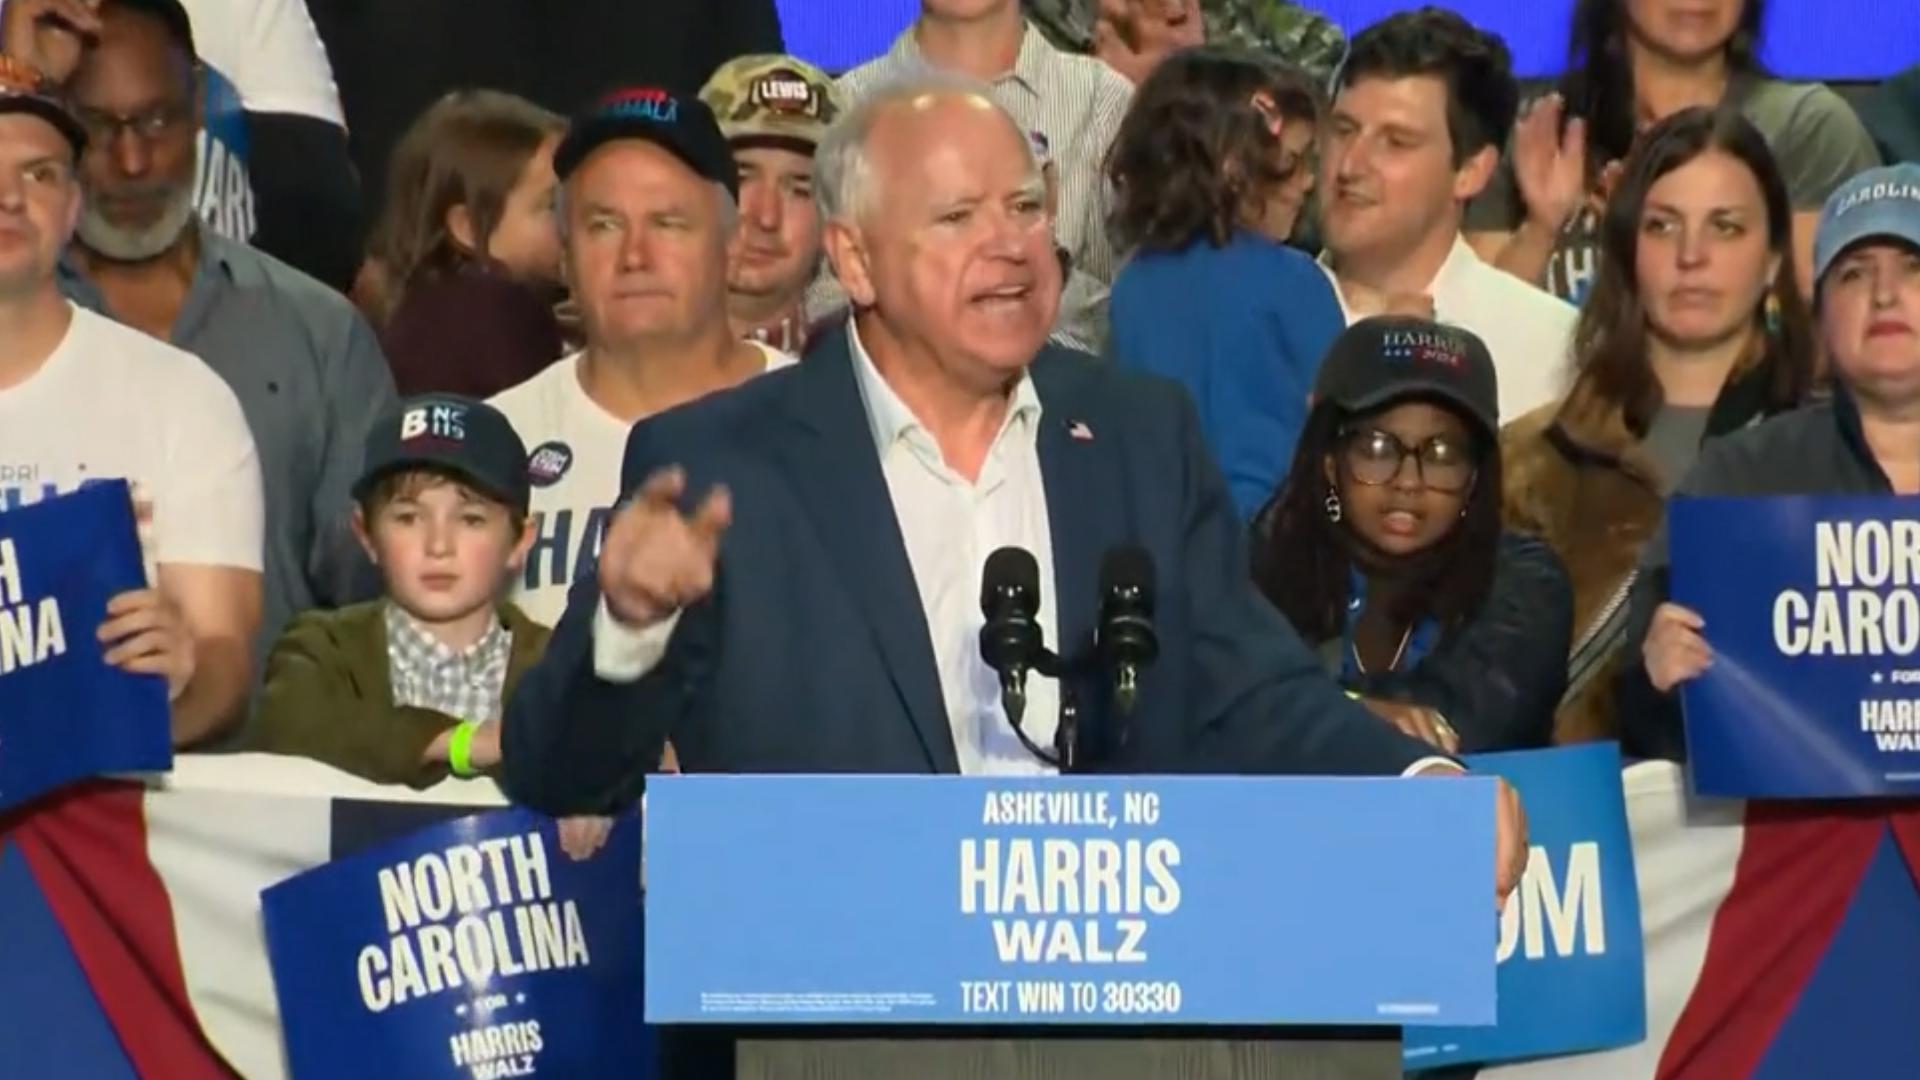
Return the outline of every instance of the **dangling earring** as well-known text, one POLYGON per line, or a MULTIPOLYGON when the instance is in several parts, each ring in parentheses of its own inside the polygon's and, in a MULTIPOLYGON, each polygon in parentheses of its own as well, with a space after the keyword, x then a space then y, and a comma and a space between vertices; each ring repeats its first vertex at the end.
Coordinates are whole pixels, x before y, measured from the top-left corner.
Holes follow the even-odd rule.
POLYGON ((1337 492, 1329 491, 1323 503, 1325 513, 1330 523, 1339 523, 1343 517, 1343 507, 1337 492))

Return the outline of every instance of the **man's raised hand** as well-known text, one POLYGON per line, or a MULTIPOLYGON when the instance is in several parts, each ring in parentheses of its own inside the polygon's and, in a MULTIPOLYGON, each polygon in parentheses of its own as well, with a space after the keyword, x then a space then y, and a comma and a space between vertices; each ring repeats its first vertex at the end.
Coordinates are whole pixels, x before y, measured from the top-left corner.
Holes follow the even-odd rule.
POLYGON ((639 630, 653 625, 706 596, 713 586, 720 540, 731 521, 731 499, 724 486, 711 489, 691 514, 682 513, 679 502, 686 489, 685 470, 675 466, 655 471, 614 514, 607 528, 599 562, 599 582, 610 613, 621 623, 639 630))

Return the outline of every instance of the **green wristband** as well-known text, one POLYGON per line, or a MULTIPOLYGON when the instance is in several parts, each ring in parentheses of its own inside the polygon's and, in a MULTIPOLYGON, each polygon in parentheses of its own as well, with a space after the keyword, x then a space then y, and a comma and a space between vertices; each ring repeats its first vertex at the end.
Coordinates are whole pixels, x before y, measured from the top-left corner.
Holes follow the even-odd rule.
POLYGON ((448 760, 451 771, 458 777, 471 777, 476 775, 472 767, 471 756, 471 746, 473 737, 479 726, 478 721, 461 721, 452 731, 448 744, 448 760))

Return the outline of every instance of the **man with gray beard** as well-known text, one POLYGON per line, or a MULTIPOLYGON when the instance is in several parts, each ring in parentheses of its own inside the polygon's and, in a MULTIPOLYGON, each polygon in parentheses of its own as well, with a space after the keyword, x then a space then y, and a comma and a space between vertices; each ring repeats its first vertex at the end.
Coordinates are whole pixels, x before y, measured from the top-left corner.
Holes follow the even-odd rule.
POLYGON ((85 199, 76 239, 61 267, 62 289, 77 302, 193 353, 221 375, 238 397, 257 444, 266 493, 264 614, 256 647, 264 650, 295 615, 310 608, 343 604, 372 596, 375 585, 347 530, 351 483, 358 477, 368 424, 395 402, 394 384, 373 332, 344 298, 303 273, 199 224, 193 203, 195 152, 204 87, 187 14, 177 0, 10 0, 0 25, 0 49, 62 84, 89 139, 78 169, 85 199))

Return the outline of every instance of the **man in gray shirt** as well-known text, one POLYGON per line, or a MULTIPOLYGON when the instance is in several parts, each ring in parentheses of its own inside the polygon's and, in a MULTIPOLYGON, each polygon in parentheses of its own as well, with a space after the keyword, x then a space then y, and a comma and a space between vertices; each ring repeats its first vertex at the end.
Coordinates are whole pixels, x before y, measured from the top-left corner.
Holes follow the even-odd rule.
MULTIPOLYGON (((90 141, 79 167, 86 203, 62 272, 62 288, 77 302, 194 353, 223 377, 238 397, 258 448, 266 496, 264 608, 257 655, 261 657, 293 616, 312 607, 338 605, 372 595, 376 586, 349 532, 350 486, 358 474, 368 424, 395 402, 393 380, 371 329, 339 294, 269 256, 198 225, 192 198, 201 85, 189 25, 176 0, 105 0, 98 10, 99 28, 70 72, 48 72, 65 84, 90 141)), ((21 58, 44 65, 56 49, 21 58)), ((10 39, 10 54, 36 44, 10 39)))

